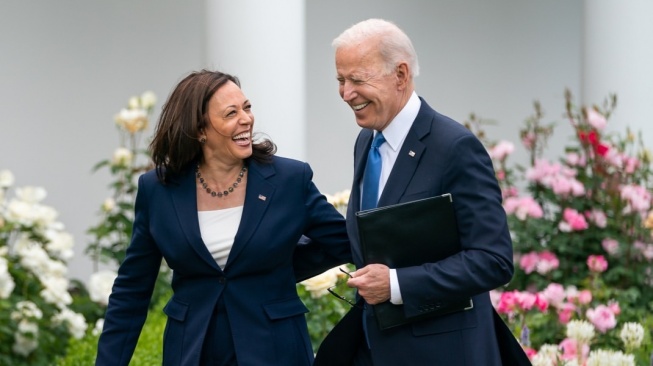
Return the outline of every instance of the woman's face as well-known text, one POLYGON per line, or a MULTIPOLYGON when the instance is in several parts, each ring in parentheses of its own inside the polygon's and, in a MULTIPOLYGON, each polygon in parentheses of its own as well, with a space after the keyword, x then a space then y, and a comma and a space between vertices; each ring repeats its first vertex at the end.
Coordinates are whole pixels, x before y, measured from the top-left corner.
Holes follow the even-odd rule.
POLYGON ((229 164, 248 158, 252 155, 252 133, 254 121, 254 117, 251 111, 251 103, 244 95, 239 87, 234 83, 230 81, 215 92, 208 102, 208 125, 205 129, 206 141, 204 152, 210 154, 210 158, 214 158, 229 164))

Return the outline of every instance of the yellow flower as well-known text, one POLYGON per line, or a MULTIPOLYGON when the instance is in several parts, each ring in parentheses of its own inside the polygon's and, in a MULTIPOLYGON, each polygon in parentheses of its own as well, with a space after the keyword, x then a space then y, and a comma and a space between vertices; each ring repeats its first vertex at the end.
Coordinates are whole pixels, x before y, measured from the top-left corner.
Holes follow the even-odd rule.
POLYGON ((644 223, 644 227, 649 229, 653 230, 653 211, 651 211, 648 216, 644 223))

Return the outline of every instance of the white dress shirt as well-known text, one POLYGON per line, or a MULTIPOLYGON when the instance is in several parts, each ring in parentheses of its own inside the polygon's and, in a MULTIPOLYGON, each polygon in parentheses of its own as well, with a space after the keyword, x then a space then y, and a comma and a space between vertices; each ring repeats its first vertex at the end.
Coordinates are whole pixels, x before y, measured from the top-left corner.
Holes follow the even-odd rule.
MULTIPOLYGON (((421 102, 415 91, 413 92, 407 103, 404 107, 382 132, 386 142, 379 147, 379 151, 382 161, 382 165, 379 184, 379 197, 380 197, 395 163, 404 141, 418 113, 421 106, 421 102)), ((403 304, 397 276, 396 269, 390 268, 390 274, 391 296, 390 302, 397 305, 403 304)))

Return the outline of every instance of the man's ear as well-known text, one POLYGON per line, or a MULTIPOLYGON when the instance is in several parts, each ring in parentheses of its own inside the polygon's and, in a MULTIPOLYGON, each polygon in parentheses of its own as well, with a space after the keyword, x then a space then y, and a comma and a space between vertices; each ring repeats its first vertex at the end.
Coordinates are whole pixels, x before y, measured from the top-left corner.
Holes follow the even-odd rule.
POLYGON ((405 62, 400 62, 396 67, 395 71, 395 75, 397 80, 397 85, 400 91, 406 88, 408 84, 409 80, 409 73, 408 64, 405 62))

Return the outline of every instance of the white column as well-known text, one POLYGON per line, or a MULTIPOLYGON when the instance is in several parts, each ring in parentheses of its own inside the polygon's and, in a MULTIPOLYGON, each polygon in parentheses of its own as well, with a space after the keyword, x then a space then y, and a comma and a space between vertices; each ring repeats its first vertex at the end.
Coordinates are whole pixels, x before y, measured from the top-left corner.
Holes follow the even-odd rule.
POLYGON ((306 160, 306 125, 305 44, 305 6, 303 0, 286 0, 279 2, 264 0, 207 0, 207 67, 232 74, 240 78, 243 91, 252 103, 255 120, 254 130, 268 135, 278 146, 278 155, 306 160))
POLYGON ((583 104, 601 103, 608 93, 616 93, 618 98, 616 111, 610 120, 610 126, 612 130, 624 132, 627 126, 636 131, 641 131, 647 148, 653 149, 653 20, 653 0, 584 0, 584 35, 582 95, 583 104))

